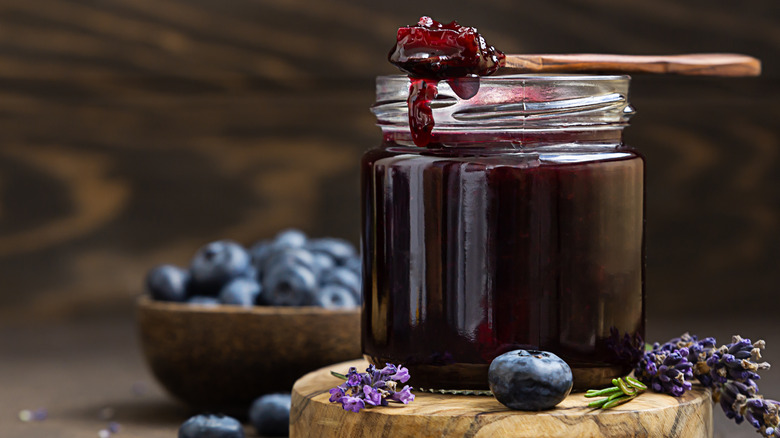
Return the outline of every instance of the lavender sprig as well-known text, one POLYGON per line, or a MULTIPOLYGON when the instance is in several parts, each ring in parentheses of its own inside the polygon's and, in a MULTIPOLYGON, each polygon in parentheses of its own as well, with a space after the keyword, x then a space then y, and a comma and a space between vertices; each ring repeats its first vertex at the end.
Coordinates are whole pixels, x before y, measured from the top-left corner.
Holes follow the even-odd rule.
POLYGON ((372 364, 367 368, 365 373, 359 373, 355 367, 351 367, 346 375, 332 372, 334 376, 345 380, 345 382, 330 390, 329 402, 341 403, 344 410, 357 412, 369 406, 386 406, 391 401, 407 404, 414 400, 415 396, 411 392, 410 386, 406 385, 398 390, 399 383, 406 383, 410 377, 407 369, 402 366, 398 366, 388 363, 384 368, 378 369, 372 364))
POLYGON ((678 397, 691 388, 690 380, 695 377, 706 387, 712 387, 711 369, 706 363, 713 353, 716 342, 715 338, 710 337, 699 340, 697 336, 685 333, 678 338, 674 338, 663 344, 655 343, 650 351, 646 352, 640 360, 634 372, 640 380, 649 385, 657 392, 662 392, 678 397))
POLYGON ((643 355, 635 369, 636 376, 642 381, 650 385, 654 391, 679 396, 691 388, 690 378, 696 377, 702 385, 713 390, 713 400, 720 405, 727 417, 739 424, 746 420, 764 437, 780 438, 780 402, 763 398, 755 381, 761 378, 757 372, 771 368, 768 362, 762 362, 761 352, 765 347, 765 343, 762 339, 754 343, 735 335, 730 343, 715 349, 716 342, 714 338, 699 339, 686 333, 663 344, 656 343, 643 355))

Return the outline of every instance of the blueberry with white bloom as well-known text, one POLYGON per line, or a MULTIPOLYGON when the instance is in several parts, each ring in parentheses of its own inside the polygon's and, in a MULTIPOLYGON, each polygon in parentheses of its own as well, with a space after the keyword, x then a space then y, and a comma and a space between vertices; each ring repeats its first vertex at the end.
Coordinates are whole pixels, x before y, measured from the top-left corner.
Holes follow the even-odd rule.
POLYGON ((156 300, 165 301, 182 302, 186 300, 187 296, 187 290, 190 276, 188 271, 179 267, 172 265, 160 265, 149 271, 146 278, 146 287, 152 298, 156 300))
POLYGON ((222 240, 207 244, 198 250, 191 263, 190 270, 192 281, 192 286, 195 292, 202 295, 216 295, 224 284, 233 278, 242 274, 251 267, 251 259, 249 253, 238 243, 228 240, 222 240))
POLYGON ((263 267, 263 271, 267 273, 280 265, 288 265, 286 266, 298 265, 303 266, 311 270, 314 270, 315 260, 312 253, 305 249, 301 248, 280 248, 272 252, 267 258, 263 267))
POLYGON ((231 417, 220 415, 207 414, 205 415, 197 415, 190 418, 181 425, 178 432, 178 438, 244 438, 245 436, 241 423, 231 417))
POLYGON ((362 286, 360 277, 351 270, 345 267, 338 267, 324 272, 320 278, 320 284, 323 286, 336 285, 346 288, 351 291, 357 302, 361 302, 361 290, 362 286))
POLYGON ((353 294, 349 289, 339 285, 328 285, 321 288, 317 294, 316 305, 325 308, 331 309, 356 307, 358 303, 353 294))
POLYGON ((280 264, 273 268, 264 275, 262 285, 263 291, 260 297, 260 303, 276 306, 298 306, 315 305, 317 294, 317 283, 316 276, 310 268, 300 265, 292 265, 280 264))
POLYGON ((249 412, 249 419, 259 435, 264 436, 289 436, 289 425, 291 402, 291 398, 290 394, 284 393, 276 393, 262 396, 255 400, 250 407, 249 412))
POLYGON ((256 302, 261 292, 261 286, 255 279, 242 277, 237 277, 229 282, 222 288, 218 297, 221 304, 236 305, 247 307, 252 307, 256 302))
POLYGON ((355 248, 351 243, 345 240, 336 238, 325 237, 325 238, 312 239, 306 244, 306 248, 315 253, 323 253, 331 256, 338 265, 342 265, 349 259, 355 256, 355 248))
POLYGON ((362 260, 358 255, 349 259, 345 262, 343 266, 351 270, 355 273, 360 277, 362 277, 362 260))
POLYGON ((488 374, 489 386, 497 400, 511 409, 530 411, 536 411, 550 409, 565 399, 571 391, 573 384, 573 377, 570 367, 564 361, 554 354, 549 352, 533 350, 514 350, 496 357, 489 366, 488 374))
POLYGON ((306 234, 299 230, 295 229, 287 229, 277 234, 274 239, 272 245, 277 248, 299 248, 304 246, 307 242, 307 238, 306 234))
POLYGON ((313 263, 312 267, 317 275, 322 275, 323 273, 332 269, 336 266, 334 259, 328 254, 316 252, 312 252, 313 263))

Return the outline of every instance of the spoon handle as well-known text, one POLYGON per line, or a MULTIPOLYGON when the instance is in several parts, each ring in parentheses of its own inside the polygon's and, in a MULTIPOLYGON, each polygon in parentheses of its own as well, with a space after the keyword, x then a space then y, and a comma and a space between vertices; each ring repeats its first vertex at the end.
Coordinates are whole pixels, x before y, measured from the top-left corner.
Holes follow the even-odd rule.
POLYGON ((708 53, 704 54, 690 54, 657 56, 649 55, 576 54, 507 55, 502 69, 503 73, 535 73, 580 72, 623 73, 634 74, 638 73, 713 76, 758 76, 761 71, 761 62, 756 58, 741 54, 719 53, 708 53))

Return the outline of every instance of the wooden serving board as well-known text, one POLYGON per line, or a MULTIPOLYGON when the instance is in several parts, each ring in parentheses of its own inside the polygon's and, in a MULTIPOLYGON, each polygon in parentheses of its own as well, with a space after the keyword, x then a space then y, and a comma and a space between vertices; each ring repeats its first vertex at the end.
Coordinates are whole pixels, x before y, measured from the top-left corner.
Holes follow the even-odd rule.
POLYGON ((403 437, 549 437, 712 437, 712 407, 709 390, 697 386, 680 398, 649 392, 626 404, 609 410, 594 410, 587 407, 588 400, 580 393, 572 394, 553 410, 538 412, 511 411, 490 396, 445 395, 415 392, 416 398, 410 405, 392 404, 387 407, 371 408, 355 413, 343 410, 339 403, 329 403, 329 390, 342 382, 330 374, 330 370, 345 373, 351 365, 363 371, 368 365, 366 361, 359 360, 336 364, 305 375, 296 382, 292 391, 291 423, 290 436, 295 438, 308 437, 378 437, 382 436, 403 437))

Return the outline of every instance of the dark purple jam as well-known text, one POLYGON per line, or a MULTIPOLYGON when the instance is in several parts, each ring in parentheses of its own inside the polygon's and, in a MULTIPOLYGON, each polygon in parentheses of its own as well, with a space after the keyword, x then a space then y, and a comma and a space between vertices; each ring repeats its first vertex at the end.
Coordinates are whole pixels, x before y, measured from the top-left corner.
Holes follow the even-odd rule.
POLYGON ((641 352, 644 328, 644 161, 638 153, 623 146, 555 146, 521 149, 483 148, 447 148, 435 143, 424 149, 395 144, 392 135, 386 135, 383 147, 367 152, 362 161, 364 289, 362 338, 364 355, 378 367, 390 362, 409 367, 413 387, 443 389, 487 389, 487 367, 494 357, 516 348, 552 351, 566 361, 573 370, 576 388, 596 387, 629 372, 641 352))
POLYGON ((448 24, 443 24, 425 16, 420 18, 416 25, 398 28, 397 41, 388 56, 389 61, 412 77, 439 80, 469 76, 483 76, 495 73, 506 56, 502 52, 487 44, 482 35, 473 27, 461 26, 455 20, 448 24))
POLYGON ((396 43, 388 55, 388 60, 410 76, 411 82, 408 101, 409 113, 409 123, 413 139, 417 146, 424 147, 430 142, 434 125, 431 103, 437 95, 437 88, 439 80, 451 80, 455 91, 462 90, 458 93, 463 99, 465 94, 473 95, 478 87, 478 80, 468 83, 471 92, 465 92, 460 85, 460 78, 484 76, 495 73, 505 58, 504 54, 487 43, 481 34, 473 27, 460 26, 455 20, 448 24, 444 24, 425 16, 420 18, 417 25, 398 28, 396 43))

